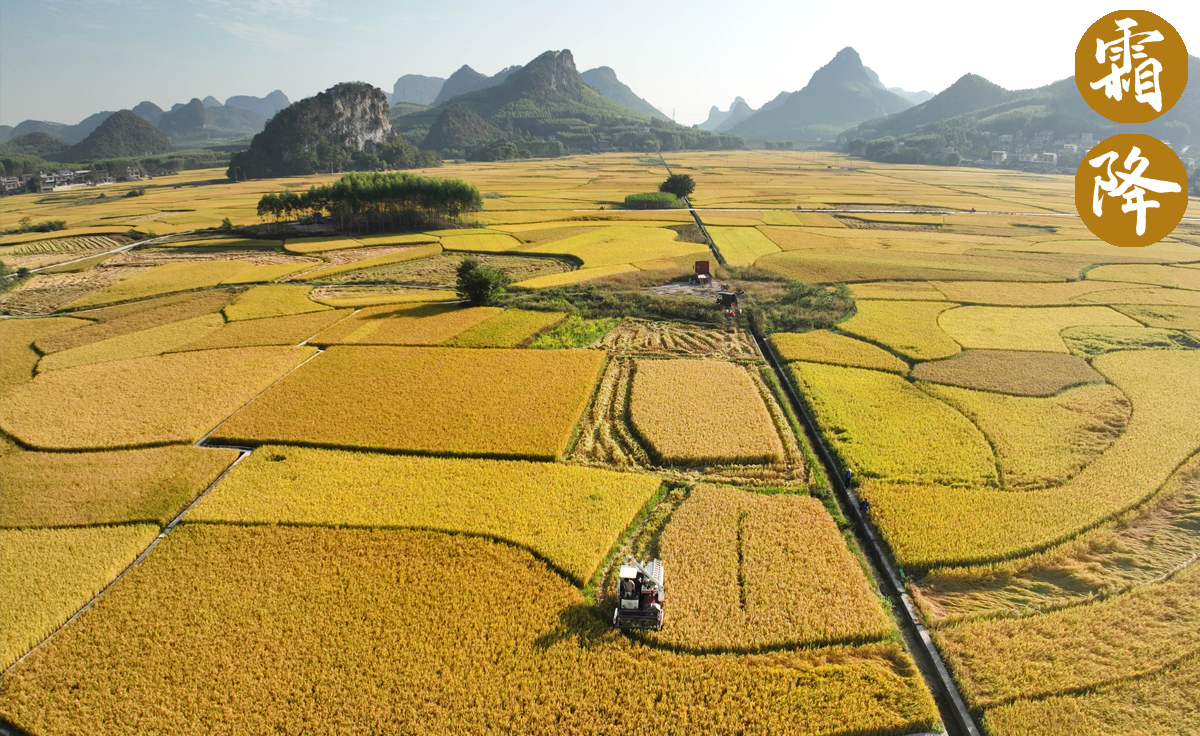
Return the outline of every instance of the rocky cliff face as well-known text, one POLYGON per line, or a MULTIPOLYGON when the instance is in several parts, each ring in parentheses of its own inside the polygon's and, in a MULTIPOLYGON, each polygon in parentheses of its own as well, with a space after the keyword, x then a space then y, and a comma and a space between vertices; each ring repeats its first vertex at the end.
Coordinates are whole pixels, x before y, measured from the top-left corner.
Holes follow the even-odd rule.
POLYGON ((315 96, 301 100, 278 113, 252 141, 250 149, 235 156, 231 162, 230 174, 252 178, 313 173, 332 169, 371 168, 371 157, 396 136, 389 119, 386 95, 374 86, 359 82, 339 84, 315 96))
MULTIPOLYGON (((311 108, 312 117, 327 126, 325 137, 361 151, 372 150, 381 145, 394 134, 389 118, 386 95, 379 89, 364 83, 342 83, 309 99, 317 102, 311 108)), ((310 141, 306 143, 311 146, 314 142, 310 141)), ((310 146, 304 150, 314 150, 310 146)))

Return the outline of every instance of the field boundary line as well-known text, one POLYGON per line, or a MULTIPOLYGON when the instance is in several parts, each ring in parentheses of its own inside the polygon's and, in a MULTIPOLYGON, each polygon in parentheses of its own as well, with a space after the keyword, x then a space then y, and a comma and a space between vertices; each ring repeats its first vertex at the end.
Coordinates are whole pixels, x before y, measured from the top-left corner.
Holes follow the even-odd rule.
MULTIPOLYGON (((693 206, 689 198, 685 196, 683 199, 696 225, 706 238, 710 251, 721 266, 727 266, 726 262, 700 217, 697 211, 693 206)), ((669 176, 675 175, 669 166, 660 151, 658 155, 669 176)))
POLYGON ((95 605, 97 601, 149 555, 158 544, 177 526, 184 516, 212 490, 228 473, 250 454, 249 450, 239 449, 240 454, 228 467, 165 526, 143 551, 115 577, 105 585, 71 616, 39 641, 0 673, 0 681, 18 665, 58 633, 77 619, 85 612, 95 605))
POLYGON ((233 416, 251 404, 260 397, 275 386, 285 378, 301 368, 309 362, 317 358, 325 352, 325 348, 315 348, 317 352, 289 370, 232 412, 218 423, 204 435, 201 439, 194 443, 194 446, 201 447, 208 446, 207 441, 217 430, 233 416))
POLYGON ((865 518, 852 490, 847 487, 816 423, 780 364, 779 360, 769 342, 755 334, 755 341, 791 403, 808 430, 812 444, 824 465, 831 484, 843 507, 843 514, 855 525, 855 533, 882 580, 886 581, 883 592, 891 601, 909 638, 919 643, 918 652, 923 655, 926 666, 920 667, 942 713, 944 724, 954 736, 981 736, 981 732, 972 717, 965 700, 905 588, 884 541, 877 535, 872 524, 865 518), (929 669, 933 670, 936 677, 928 675, 929 669))
POLYGON ((355 308, 350 314, 344 316, 305 339, 293 347, 305 347, 309 341, 315 338, 326 331, 361 312, 363 308, 355 308))

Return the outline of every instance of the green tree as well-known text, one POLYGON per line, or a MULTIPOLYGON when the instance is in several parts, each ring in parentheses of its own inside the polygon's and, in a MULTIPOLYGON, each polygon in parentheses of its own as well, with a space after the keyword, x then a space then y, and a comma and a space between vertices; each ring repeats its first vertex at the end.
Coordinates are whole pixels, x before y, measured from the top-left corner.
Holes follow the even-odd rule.
POLYGON ((488 306, 497 304, 505 292, 506 288, 511 282, 511 278, 504 272, 484 265, 475 258, 466 258, 458 265, 456 281, 458 295, 475 306, 488 306))
POLYGON ((682 174, 672 174, 659 186, 659 191, 672 194, 679 198, 684 198, 689 196, 695 189, 695 181, 690 175, 682 174))

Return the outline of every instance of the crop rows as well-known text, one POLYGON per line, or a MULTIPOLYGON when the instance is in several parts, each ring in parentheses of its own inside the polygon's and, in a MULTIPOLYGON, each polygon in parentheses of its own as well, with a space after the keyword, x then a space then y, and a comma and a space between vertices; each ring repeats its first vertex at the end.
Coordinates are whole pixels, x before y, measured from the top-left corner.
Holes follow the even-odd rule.
POLYGON ((917 365, 912 372, 914 378, 944 384, 983 391, 1029 396, 1049 396, 1075 385, 1103 382, 1104 378, 1079 357, 1054 353, 1027 351, 969 350, 946 360, 925 362, 917 365))

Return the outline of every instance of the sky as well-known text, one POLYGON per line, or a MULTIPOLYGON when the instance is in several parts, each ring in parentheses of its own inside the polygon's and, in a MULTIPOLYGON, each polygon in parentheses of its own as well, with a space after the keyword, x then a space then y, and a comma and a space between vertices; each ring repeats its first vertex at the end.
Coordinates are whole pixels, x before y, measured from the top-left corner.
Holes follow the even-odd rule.
MULTIPOLYGON (((606 64, 634 91, 683 125, 703 122, 713 104, 725 110, 737 95, 756 108, 782 91, 796 91, 841 48, 851 45, 887 86, 938 93, 969 71, 1010 89, 1036 87, 1071 75, 1075 48, 1089 24, 1117 8, 1090 3, 1007 0, 992 3, 765 0, 693 0, 683 3, 461 0, 0 0, 0 125, 36 118, 72 124, 97 111, 129 108, 146 99, 164 108, 199 96, 263 95, 280 88, 293 102, 344 81, 367 81, 390 93, 397 77, 409 73, 446 77, 465 63, 485 74, 528 61, 547 50, 571 49, 580 71, 606 64)), ((1173 0, 1146 6, 1176 27, 1193 55, 1200 55, 1200 2, 1173 0)))

